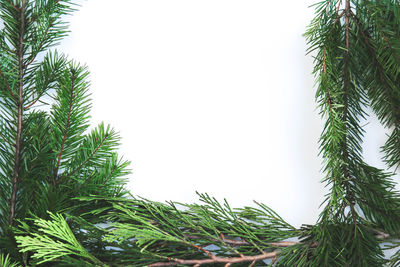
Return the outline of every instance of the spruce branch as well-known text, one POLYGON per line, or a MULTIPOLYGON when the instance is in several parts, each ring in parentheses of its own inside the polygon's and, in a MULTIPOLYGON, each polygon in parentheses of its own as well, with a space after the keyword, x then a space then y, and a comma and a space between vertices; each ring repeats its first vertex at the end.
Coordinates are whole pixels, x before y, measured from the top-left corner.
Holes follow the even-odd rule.
POLYGON ((16 55, 18 59, 19 72, 18 79, 18 93, 17 108, 18 112, 17 119, 17 128, 15 144, 15 150, 14 171, 12 179, 12 187, 10 203, 10 207, 9 224, 13 225, 15 215, 15 211, 17 203, 17 190, 18 186, 20 162, 21 146, 21 139, 23 114, 24 108, 23 109, 24 102, 23 98, 24 82, 23 83, 25 68, 24 61, 24 49, 25 21, 25 16, 26 0, 22 0, 21 6, 19 10, 20 15, 19 28, 19 38, 18 49, 16 55))
POLYGON ((62 72, 66 67, 67 62, 64 56, 58 54, 57 50, 54 52, 50 52, 44 57, 43 61, 38 64, 34 67, 32 71, 35 76, 31 83, 27 86, 31 88, 31 94, 26 98, 32 98, 32 101, 25 106, 24 109, 27 110, 33 106, 51 89, 55 89, 55 84, 62 72))

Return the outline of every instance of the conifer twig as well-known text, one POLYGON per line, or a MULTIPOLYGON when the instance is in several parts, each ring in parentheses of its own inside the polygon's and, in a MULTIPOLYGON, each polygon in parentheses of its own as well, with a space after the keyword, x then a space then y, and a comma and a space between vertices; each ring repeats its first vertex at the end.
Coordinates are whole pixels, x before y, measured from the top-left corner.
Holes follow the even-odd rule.
POLYGON ((12 91, 10 87, 8 82, 7 81, 5 76, 2 70, 0 68, 0 75, 2 78, 8 91, 12 97, 16 99, 17 98, 13 92, 12 91))
POLYGON ((69 106, 65 128, 63 138, 61 144, 60 153, 59 151, 57 163, 55 170, 55 176, 56 178, 58 174, 58 170, 60 166, 65 144, 67 137, 69 128, 71 115, 72 111, 72 107, 74 98, 74 86, 75 78, 73 75, 71 78, 71 90, 70 97, 69 106))
POLYGON ((19 84, 19 88, 17 106, 18 113, 17 118, 17 131, 15 145, 15 150, 14 171, 12 179, 12 186, 10 203, 10 207, 9 224, 12 225, 14 220, 16 207, 16 202, 18 186, 20 162, 21 146, 22 125, 23 113, 23 96, 24 82, 23 80, 25 67, 23 61, 24 48, 25 14, 26 0, 22 0, 22 4, 20 10, 19 44, 17 53, 19 68, 19 78, 18 76, 19 84))
POLYGON ((200 266, 204 264, 210 264, 225 263, 225 266, 230 266, 231 264, 238 263, 251 262, 251 264, 262 260, 269 259, 277 257, 279 251, 277 250, 272 252, 264 252, 258 255, 253 256, 249 256, 229 257, 216 257, 208 259, 189 259, 185 260, 185 259, 170 258, 168 262, 158 262, 147 265, 150 267, 176 266, 177 265, 187 265, 200 266))

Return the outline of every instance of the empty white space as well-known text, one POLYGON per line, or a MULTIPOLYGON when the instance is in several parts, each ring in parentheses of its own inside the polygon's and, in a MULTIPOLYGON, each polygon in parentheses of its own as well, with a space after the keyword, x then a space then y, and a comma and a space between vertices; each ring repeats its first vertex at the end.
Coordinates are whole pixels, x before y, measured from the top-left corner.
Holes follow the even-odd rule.
MULTIPOLYGON (((89 0, 81 2, 81 8, 71 18, 71 34, 58 49, 64 52, 74 59, 88 65, 91 72, 91 90, 93 102, 92 122, 96 124, 103 121, 114 126, 122 136, 121 154, 132 162, 129 188, 133 194, 157 201, 173 200, 183 202, 197 202, 195 191, 206 192, 220 199, 226 198, 233 206, 253 205, 252 199, 265 203, 294 225, 315 222, 319 212, 318 207, 327 191, 322 183, 321 161, 318 157, 318 140, 323 125, 314 101, 315 91, 311 56, 306 56, 306 42, 302 35, 313 16, 313 9, 307 7, 315 1, 220 0, 89 0)), ((372 147, 368 148, 368 161, 379 162, 378 147, 384 143, 384 133, 371 124, 369 126, 372 147)))

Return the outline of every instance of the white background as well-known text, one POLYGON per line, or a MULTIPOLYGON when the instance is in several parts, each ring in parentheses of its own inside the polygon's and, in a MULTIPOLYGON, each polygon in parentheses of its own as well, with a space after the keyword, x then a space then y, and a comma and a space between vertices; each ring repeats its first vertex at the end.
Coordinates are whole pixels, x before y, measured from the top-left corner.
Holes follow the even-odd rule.
MULTIPOLYGON (((157 201, 173 200, 184 202, 198 201, 195 191, 207 192, 221 200, 226 197, 233 206, 253 205, 252 200, 263 202, 275 210, 284 218, 297 227, 302 223, 314 224, 319 212, 318 208, 327 190, 321 183, 321 161, 318 157, 318 139, 323 125, 314 101, 315 91, 311 56, 306 56, 306 42, 302 35, 313 16, 313 9, 308 7, 315 1, 219 0, 90 0, 81 2, 82 6, 71 18, 71 34, 59 49, 78 61, 88 64, 91 72, 93 108, 92 115, 94 124, 104 121, 114 126, 123 135, 121 153, 132 162, 129 187, 133 194, 157 201)), ((383 167, 378 152, 385 139, 384 130, 374 121, 368 125, 367 146, 365 152, 367 162, 383 167)))

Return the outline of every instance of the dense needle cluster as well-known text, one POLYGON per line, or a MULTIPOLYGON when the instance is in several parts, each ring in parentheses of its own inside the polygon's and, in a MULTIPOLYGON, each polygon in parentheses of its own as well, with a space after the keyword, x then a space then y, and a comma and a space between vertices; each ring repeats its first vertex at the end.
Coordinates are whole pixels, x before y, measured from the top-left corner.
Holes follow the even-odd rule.
POLYGON ((129 173, 128 162, 121 160, 115 152, 119 141, 118 134, 108 126, 102 124, 90 131, 89 120, 90 106, 88 72, 85 67, 68 59, 53 48, 67 33, 66 16, 74 11, 75 5, 72 0, 0 0, 0 267, 25 266, 283 266, 319 267, 324 266, 400 266, 400 252, 395 253, 390 259, 385 259, 383 242, 393 248, 400 246, 396 240, 400 233, 400 197, 389 169, 400 165, 400 1, 393 0, 325 0, 315 4, 316 15, 305 35, 309 45, 309 52, 314 58, 317 89, 316 98, 325 125, 320 140, 320 153, 324 161, 324 182, 330 190, 323 204, 323 210, 315 225, 303 225, 299 230, 286 222, 275 212, 263 204, 255 203, 255 207, 231 208, 227 202, 221 203, 207 194, 199 194, 200 204, 160 203, 134 197, 124 190, 125 176, 129 173), (362 152, 363 126, 368 106, 391 132, 382 150, 388 170, 382 170, 369 165, 364 161, 362 152))

